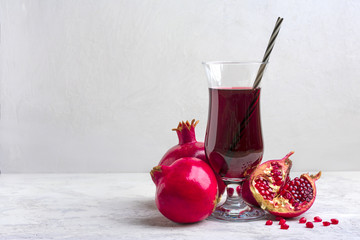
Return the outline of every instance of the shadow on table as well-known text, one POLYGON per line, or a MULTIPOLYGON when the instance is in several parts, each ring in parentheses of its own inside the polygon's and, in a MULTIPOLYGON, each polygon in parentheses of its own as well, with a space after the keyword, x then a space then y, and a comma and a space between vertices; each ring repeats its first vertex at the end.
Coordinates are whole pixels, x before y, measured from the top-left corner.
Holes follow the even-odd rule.
POLYGON ((153 227, 176 228, 188 227, 190 225, 195 225, 193 224, 179 224, 171 221, 163 216, 158 210, 153 199, 144 199, 135 202, 131 205, 136 208, 131 210, 133 216, 130 217, 132 218, 127 219, 127 223, 133 225, 153 227))

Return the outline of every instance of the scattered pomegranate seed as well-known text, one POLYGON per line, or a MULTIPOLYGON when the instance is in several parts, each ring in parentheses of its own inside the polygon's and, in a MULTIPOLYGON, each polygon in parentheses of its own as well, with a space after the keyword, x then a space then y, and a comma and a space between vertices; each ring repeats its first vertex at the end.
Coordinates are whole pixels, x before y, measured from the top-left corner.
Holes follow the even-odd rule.
POLYGON ((306 223, 307 221, 308 220, 304 217, 303 217, 299 219, 299 223, 306 223))
POLYGON ((307 222, 306 224, 306 228, 313 228, 314 226, 312 222, 307 222))
POLYGON ((283 223, 280 227, 280 229, 285 229, 286 231, 289 227, 289 225, 288 225, 284 223, 284 225, 283 223))
POLYGON ((319 216, 315 216, 317 217, 314 217, 314 221, 317 222, 322 222, 322 220, 319 216))
POLYGON ((279 222, 279 225, 283 225, 287 222, 286 221, 285 219, 281 219, 279 222))
POLYGON ((339 220, 337 219, 332 219, 330 220, 332 224, 338 224, 339 222, 339 220))
POLYGON ((272 225, 273 223, 273 221, 271 220, 267 220, 269 221, 266 221, 265 225, 272 225))
POLYGON ((284 218, 277 216, 275 220, 278 221, 279 221, 284 218))
POLYGON ((331 223, 327 221, 324 221, 323 224, 323 226, 329 226, 331 223))

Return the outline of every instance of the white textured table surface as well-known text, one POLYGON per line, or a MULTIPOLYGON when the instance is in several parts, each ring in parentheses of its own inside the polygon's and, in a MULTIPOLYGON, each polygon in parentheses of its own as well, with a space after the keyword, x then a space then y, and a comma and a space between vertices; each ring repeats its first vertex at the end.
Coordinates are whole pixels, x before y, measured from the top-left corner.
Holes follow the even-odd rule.
POLYGON ((206 220, 195 224, 182 225, 171 222, 165 218, 158 212, 154 203, 154 197, 155 187, 150 178, 149 174, 38 174, 34 175, 12 174, 4 174, 0 176, 0 239, 169 239, 288 239, 360 239, 360 212, 359 208, 360 200, 360 172, 324 172, 322 178, 317 182, 318 190, 318 195, 313 207, 303 215, 309 219, 317 215, 321 216, 325 220, 335 217, 340 220, 339 225, 332 225, 326 228, 317 223, 314 229, 308 229, 297 222, 298 218, 288 221, 290 228, 286 230, 281 230, 278 225, 264 226, 265 220, 245 223, 226 223, 206 220))

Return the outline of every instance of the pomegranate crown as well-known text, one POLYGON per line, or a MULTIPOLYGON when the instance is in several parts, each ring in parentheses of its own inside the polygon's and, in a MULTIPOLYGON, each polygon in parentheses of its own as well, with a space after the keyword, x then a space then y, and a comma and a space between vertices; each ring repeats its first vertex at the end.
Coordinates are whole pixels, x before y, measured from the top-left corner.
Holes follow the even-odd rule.
POLYGON ((188 121, 185 122, 183 121, 178 124, 177 128, 172 129, 172 130, 177 132, 179 140, 179 144, 183 144, 191 142, 196 142, 195 129, 196 125, 198 124, 199 120, 196 121, 194 118, 191 122, 191 123, 188 121))
POLYGON ((290 166, 289 167, 288 171, 290 171, 290 170, 292 167, 292 161, 288 158, 295 153, 293 152, 295 151, 292 151, 288 153, 282 160, 284 160, 286 165, 290 166))
POLYGON ((185 121, 179 122, 178 127, 171 130, 175 131, 181 131, 185 128, 187 128, 190 132, 192 128, 193 130, 199 122, 199 120, 196 121, 194 118, 191 122, 190 124, 189 121, 183 122, 185 121))
POLYGON ((321 176, 322 172, 320 170, 318 173, 314 175, 310 175, 311 178, 315 180, 318 180, 321 176))
POLYGON ((151 177, 154 183, 157 185, 160 179, 163 175, 163 171, 162 167, 165 167, 164 166, 159 166, 161 165, 157 166, 153 167, 153 168, 150 172, 151 177))

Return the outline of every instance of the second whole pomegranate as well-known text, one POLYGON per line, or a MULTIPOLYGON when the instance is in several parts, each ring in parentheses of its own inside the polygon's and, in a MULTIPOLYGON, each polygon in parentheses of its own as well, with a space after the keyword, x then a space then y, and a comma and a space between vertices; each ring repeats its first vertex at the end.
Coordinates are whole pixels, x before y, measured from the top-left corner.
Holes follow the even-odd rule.
POLYGON ((164 216, 173 221, 179 223, 192 223, 200 221, 211 215, 218 201, 217 194, 218 189, 216 178, 211 168, 203 161, 199 159, 190 157, 185 157, 177 160, 169 166, 160 165, 153 168, 153 169, 150 173, 153 180, 156 185, 156 195, 155 199, 156 205, 159 210, 164 216))

